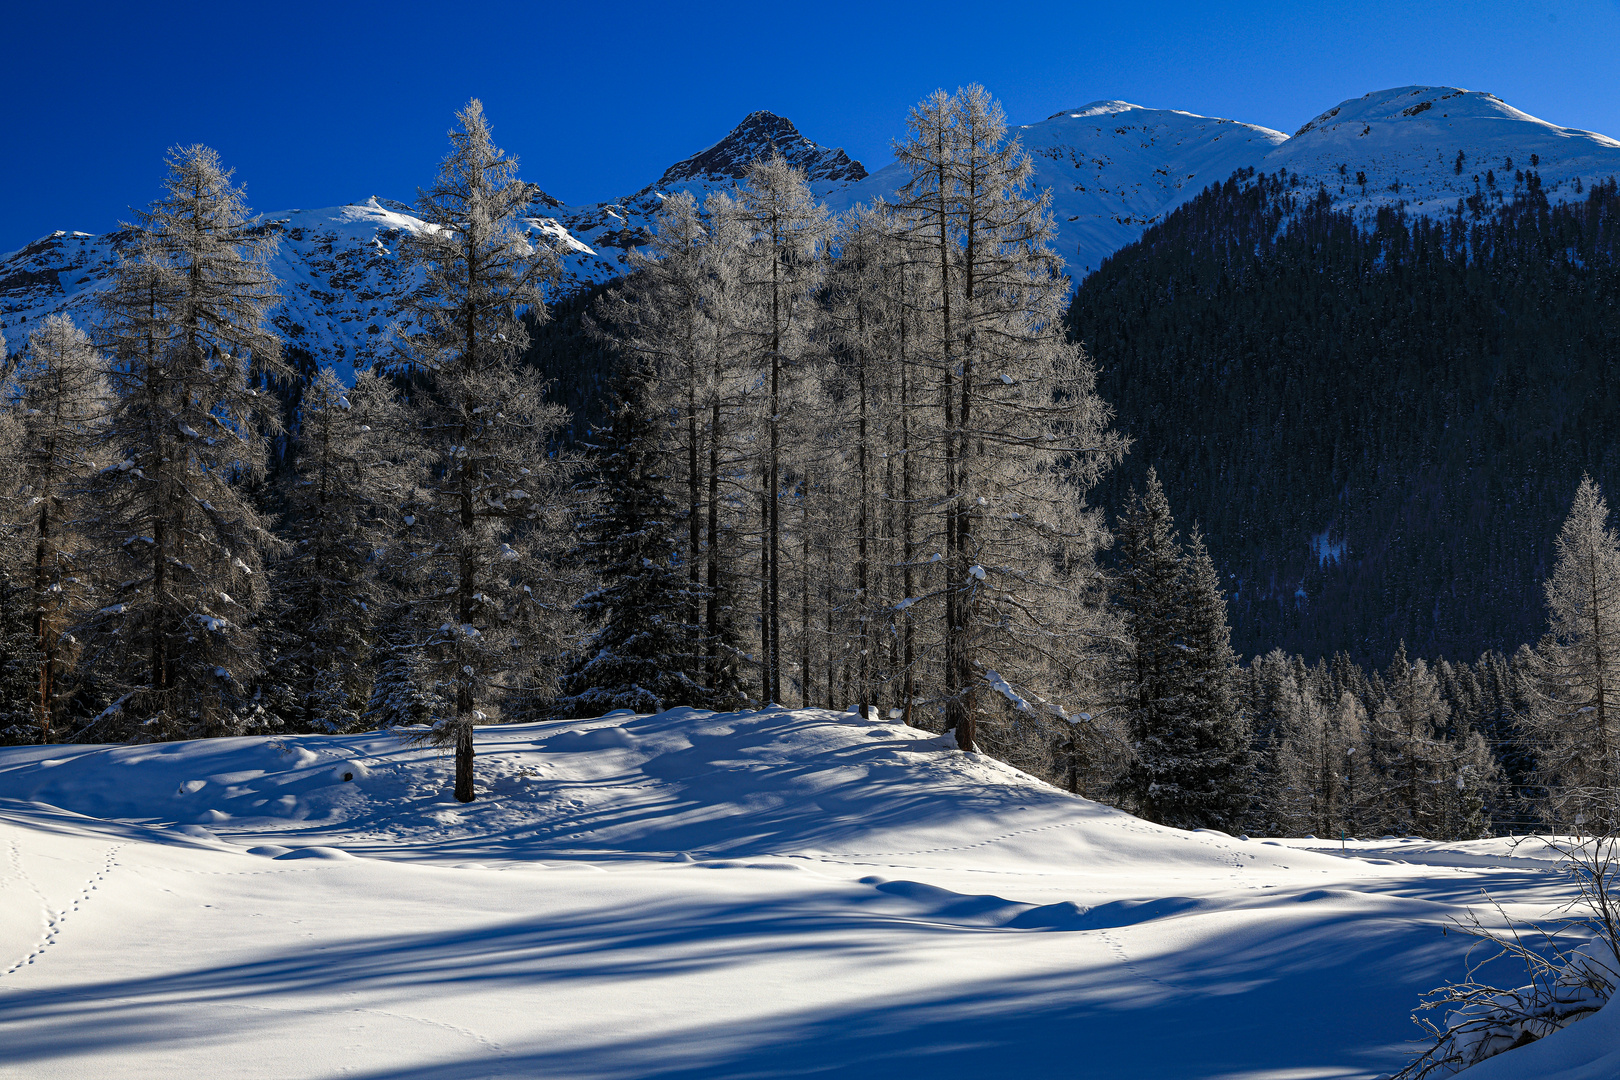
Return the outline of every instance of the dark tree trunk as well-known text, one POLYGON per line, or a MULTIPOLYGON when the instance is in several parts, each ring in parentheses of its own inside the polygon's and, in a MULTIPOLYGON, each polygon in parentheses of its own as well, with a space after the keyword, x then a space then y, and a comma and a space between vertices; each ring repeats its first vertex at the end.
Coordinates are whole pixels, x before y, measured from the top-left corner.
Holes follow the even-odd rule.
POLYGON ((455 798, 459 801, 465 803, 473 801, 476 797, 473 776, 474 755, 473 728, 470 718, 459 724, 455 752, 455 798))

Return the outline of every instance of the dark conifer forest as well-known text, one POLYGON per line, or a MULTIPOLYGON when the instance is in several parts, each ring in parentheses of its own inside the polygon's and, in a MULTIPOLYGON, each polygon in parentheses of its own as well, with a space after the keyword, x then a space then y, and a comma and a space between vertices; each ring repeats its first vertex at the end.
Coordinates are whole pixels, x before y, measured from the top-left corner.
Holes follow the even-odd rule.
POLYGON ((1326 192, 1308 190, 1286 175, 1240 175, 1205 192, 1085 279, 1072 302, 1069 325, 1098 364, 1099 389, 1135 445, 1094 496, 1113 508, 1155 467, 1179 518, 1200 524, 1230 597, 1234 647, 1249 657, 1276 647, 1314 659, 1343 651, 1358 662, 1383 667, 1403 640, 1411 654, 1465 660, 1537 640, 1546 625, 1542 583, 1551 571, 1554 538, 1584 471, 1606 489, 1617 476, 1620 200, 1613 182, 1590 187, 1583 200, 1549 206, 1535 172, 1519 172, 1512 199, 1490 211, 1474 199, 1443 220, 1411 220, 1390 209, 1369 221, 1330 209, 1326 192))

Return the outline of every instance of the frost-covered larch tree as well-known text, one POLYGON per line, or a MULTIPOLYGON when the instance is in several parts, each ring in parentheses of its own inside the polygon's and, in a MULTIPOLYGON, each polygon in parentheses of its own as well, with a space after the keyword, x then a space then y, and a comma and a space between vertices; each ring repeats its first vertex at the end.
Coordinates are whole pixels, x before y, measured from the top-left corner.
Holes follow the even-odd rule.
POLYGON ((1424 659, 1410 660, 1403 640, 1382 678, 1383 691, 1369 718, 1369 743, 1381 788, 1373 794, 1388 816, 1387 827, 1401 832, 1429 836, 1440 836, 1444 815, 1444 784, 1455 781, 1454 754, 1444 738, 1451 708, 1443 698, 1435 672, 1424 659))
POLYGON ((1366 713, 1353 694, 1342 692, 1335 701, 1324 700, 1321 691, 1328 689, 1312 679, 1303 687, 1290 678, 1285 685, 1286 725, 1275 753, 1275 789, 1265 804, 1285 835, 1313 834, 1326 839, 1357 827, 1356 803, 1368 762, 1365 739, 1366 713))
POLYGON ((275 704, 285 712, 284 722, 297 731, 335 732, 355 728, 371 692, 372 644, 391 597, 376 571, 398 521, 402 459, 399 407, 389 381, 369 372, 357 372, 354 387, 345 387, 331 368, 324 368, 302 394, 292 467, 283 490, 280 535, 287 546, 274 568, 275 664, 266 681, 273 685, 275 704))
POLYGON ((539 375, 517 362, 528 340, 522 316, 543 317, 542 287, 556 274, 556 258, 528 234, 523 218, 532 190, 517 177, 517 162, 495 146, 481 104, 475 99, 457 115, 460 126, 449 133, 452 147, 431 187, 420 192, 417 209, 427 228, 409 238, 405 251, 424 276, 406 305, 415 327, 401 334, 403 361, 426 379, 415 408, 416 439, 424 464, 406 506, 409 609, 422 669, 445 704, 425 738, 455 748, 455 798, 464 802, 475 799, 473 726, 496 718, 502 705, 546 696, 553 680, 548 664, 561 653, 570 606, 561 599, 556 556, 567 519, 565 492, 570 471, 548 448, 567 418, 565 410, 546 401, 539 375))
POLYGON ((878 507, 893 379, 900 355, 893 329, 899 319, 890 295, 900 257, 888 208, 881 204, 875 207, 857 206, 841 222, 837 257, 832 266, 827 288, 828 338, 841 360, 844 406, 838 412, 844 421, 836 443, 845 448, 852 478, 855 544, 853 609, 856 667, 854 705, 864 716, 878 697, 880 633, 898 597, 884 602, 877 587, 880 566, 895 562, 891 536, 880 538, 878 507))
POLYGON ((791 166, 779 152, 753 163, 729 210, 743 231, 738 263, 740 281, 750 304, 743 331, 765 384, 759 397, 764 441, 760 471, 761 547, 761 694, 765 704, 782 699, 782 610, 781 596, 783 532, 782 515, 784 455, 792 451, 784 445, 784 425, 795 398, 793 386, 806 353, 805 334, 811 324, 811 291, 821 277, 823 248, 832 231, 826 210, 812 195, 803 173, 791 166))
POLYGON ((1099 623, 1087 595, 1093 583, 1091 559, 1104 538, 1099 521, 1084 509, 1084 495, 1121 456, 1126 443, 1107 429, 1112 413, 1096 394, 1093 364, 1060 328, 1068 287, 1050 243, 1049 196, 1029 193, 1032 166, 988 92, 976 84, 949 96, 940 90, 911 110, 908 139, 896 145, 897 159, 911 174, 898 199, 912 256, 924 270, 921 300, 929 312, 927 351, 939 417, 939 441, 930 454, 940 475, 937 539, 940 543, 945 720, 964 749, 973 747, 977 701, 985 681, 1027 687, 1049 679, 1060 685, 1094 645, 1099 623))
POLYGON ((738 696, 738 661, 743 652, 729 599, 734 589, 741 543, 734 542, 730 497, 738 477, 737 432, 742 429, 735 334, 738 310, 735 260, 739 233, 726 195, 715 195, 708 213, 702 212, 689 192, 669 195, 656 215, 652 242, 630 256, 635 269, 625 282, 602 298, 595 311, 600 327, 640 383, 635 407, 658 410, 669 421, 656 427, 657 445, 667 459, 665 487, 678 505, 677 518, 682 539, 679 562, 687 580, 689 650, 705 655, 703 679, 716 701, 735 703, 738 696))
POLYGON ((177 738, 229 733, 244 690, 255 682, 260 662, 255 622, 267 594, 261 555, 273 542, 241 483, 260 474, 265 456, 264 435, 280 426, 274 402, 253 387, 267 377, 287 377, 279 340, 267 321, 278 286, 267 265, 274 241, 254 228, 241 190, 210 148, 195 145, 170 151, 164 197, 131 226, 107 298, 98 343, 108 354, 116 404, 101 432, 102 467, 89 484, 97 515, 86 523, 108 558, 101 608, 83 625, 93 669, 119 696, 85 737, 177 738))
POLYGON ((1526 720, 1538 746, 1538 778, 1547 791, 1553 821, 1587 832, 1611 834, 1620 829, 1620 536, 1610 524, 1607 504, 1597 484, 1584 476, 1556 542, 1557 562, 1545 587, 1549 616, 1549 634, 1534 654, 1539 686, 1526 720))
POLYGON ((94 555, 83 530, 83 484, 95 467, 99 428, 106 420, 110 404, 106 362, 85 333, 64 316, 54 316, 30 334, 27 348, 12 376, 14 463, 10 532, 25 553, 26 565, 16 568, 20 582, 25 582, 38 665, 35 700, 39 742, 50 742, 61 717, 73 652, 66 632, 90 603, 94 555))

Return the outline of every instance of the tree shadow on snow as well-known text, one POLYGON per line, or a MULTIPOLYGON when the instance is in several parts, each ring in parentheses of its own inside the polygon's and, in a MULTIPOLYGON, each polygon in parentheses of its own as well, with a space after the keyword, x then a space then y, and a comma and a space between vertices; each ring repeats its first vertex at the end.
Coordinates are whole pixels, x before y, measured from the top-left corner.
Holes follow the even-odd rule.
MULTIPOLYGON (((218 1028, 198 1021, 210 1007, 233 1007, 233 1040, 288 1023, 288 1013, 329 1013, 383 999, 393 1008, 430 1016, 440 995, 477 990, 511 1001, 532 995, 536 1014, 569 984, 654 998, 660 978, 698 974, 720 986, 759 960, 795 954, 837 960, 862 973, 862 989, 834 1005, 803 1006, 789 989, 761 1004, 768 1017, 678 1024, 691 983, 670 984, 673 1032, 626 1031, 594 1042, 547 1046, 541 1020, 529 1045, 471 1051, 452 1035, 438 1060, 363 1074, 368 1080, 444 1080, 551 1075, 609 1080, 855 1075, 903 1069, 934 1077, 1171 1078, 1265 1076, 1268 1070, 1313 1070, 1288 1076, 1364 1077, 1398 1068, 1413 1030, 1406 1017, 1419 992, 1457 965, 1463 943, 1441 938, 1434 924, 1374 910, 1269 904, 1232 923, 1212 924, 1177 950, 1165 952, 1157 924, 1132 929, 1016 930, 958 925, 884 907, 886 893, 827 888, 773 904, 658 901, 556 917, 532 918, 441 933, 359 937, 295 953, 139 978, 92 981, 45 991, 0 994, 7 1063, 27 1067, 98 1049, 175 1048, 218 1039, 218 1028), (1043 957, 1074 956, 1057 971, 1003 979, 972 972, 932 993, 887 996, 870 991, 877 967, 970 934, 1043 935, 1043 957)), ((1164 931, 1187 930, 1195 916, 1162 919, 1164 931)))

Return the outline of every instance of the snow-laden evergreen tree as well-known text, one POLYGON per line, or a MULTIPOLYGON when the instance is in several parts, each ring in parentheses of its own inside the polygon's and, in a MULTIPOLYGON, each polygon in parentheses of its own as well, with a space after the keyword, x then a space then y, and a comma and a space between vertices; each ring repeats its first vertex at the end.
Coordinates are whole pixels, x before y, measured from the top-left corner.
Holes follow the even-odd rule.
POLYGON ((805 177, 779 153, 753 163, 729 210, 743 231, 738 274, 751 308, 742 329, 766 383, 761 399, 765 444, 760 477, 760 499, 763 539, 761 554, 761 701, 774 702, 782 700, 782 611, 781 594, 783 531, 781 516, 784 459, 783 426, 794 403, 794 383, 803 373, 794 369, 805 360, 804 335, 811 323, 811 292, 822 274, 821 252, 832 231, 826 210, 812 195, 805 177))
POLYGON ((598 584, 575 605, 583 619, 595 628, 560 681, 560 694, 553 711, 564 717, 595 717, 620 708, 648 714, 681 705, 720 709, 734 703, 735 693, 716 692, 705 684, 706 653, 688 621, 693 612, 679 526, 681 509, 669 492, 670 477, 659 469, 665 458, 658 450, 659 425, 645 398, 645 379, 626 378, 609 427, 594 433, 595 474, 587 484, 588 501, 576 527, 577 543, 571 557, 594 570, 598 584))
POLYGON ((285 725, 297 731, 332 732, 355 729, 371 693, 374 637, 392 599, 376 570, 397 524, 401 460, 399 408, 389 382, 370 372, 357 372, 354 387, 346 388, 331 368, 324 368, 303 392, 292 467, 283 492, 281 536, 287 546, 273 574, 276 661, 266 680, 284 692, 285 725))
POLYGON ((1094 368, 1060 328, 1069 288, 1051 244, 1048 196, 1030 193, 1031 160, 1009 133, 1002 110, 979 85, 951 95, 939 91, 914 108, 896 158, 911 174, 898 203, 912 257, 924 270, 918 300, 925 309, 930 386, 923 394, 938 403, 938 439, 928 454, 939 474, 939 520, 929 541, 938 542, 945 719, 964 749, 974 746, 975 702, 993 670, 1005 682, 1026 687, 1090 667, 1102 626, 1088 593, 1094 579, 1091 559, 1104 538, 1099 521, 1084 509, 1084 495, 1123 454, 1124 442, 1106 429, 1112 413, 1094 392, 1094 368))
POLYGON ((12 376, 14 469, 9 532, 21 549, 26 549, 25 566, 16 567, 19 582, 26 582, 39 668, 36 681, 36 707, 39 741, 49 742, 60 725, 74 651, 64 634, 90 603, 94 554, 83 531, 83 484, 95 466, 99 428, 106 420, 110 404, 106 361, 87 336, 65 316, 53 316, 29 335, 28 346, 12 376))
POLYGON ((103 606, 83 624, 89 662, 118 698, 84 737, 162 739, 228 733, 245 690, 253 685, 261 665, 255 623, 267 593, 261 556, 273 539, 241 487, 263 470, 265 433, 280 426, 273 400, 253 388, 267 377, 286 377, 279 341, 267 322, 276 300, 276 282, 267 266, 274 242, 253 227, 243 196, 213 150, 198 145, 170 151, 164 196, 132 226, 108 295, 98 342, 109 355, 116 405, 101 432, 102 467, 88 487, 98 515, 87 524, 108 560, 103 606))
POLYGON ((373 676, 370 695, 361 716, 362 727, 383 730, 392 730, 431 725, 435 717, 444 714, 448 703, 436 694, 427 670, 428 666, 409 629, 409 605, 398 601, 386 609, 382 623, 384 628, 373 648, 373 676))
POLYGON ((1227 604, 1218 576, 1201 533, 1195 527, 1183 556, 1182 571, 1184 661, 1179 670, 1185 684, 1184 703, 1189 757, 1197 762, 1198 779, 1187 785, 1189 818, 1201 821, 1203 826, 1236 832, 1249 805, 1248 734, 1238 708, 1235 683, 1236 657, 1231 648, 1227 604))
POLYGON ((1620 536, 1610 524, 1607 504, 1597 484, 1584 475, 1556 542, 1557 562, 1545 586, 1550 631, 1535 653, 1538 690, 1526 719, 1538 750, 1538 778, 1546 790, 1551 819, 1571 831, 1611 834, 1620 829, 1620 536))
POLYGON ((1148 819, 1183 828, 1236 829, 1248 807, 1247 736, 1237 711, 1225 601, 1206 548, 1197 533, 1186 551, 1178 540, 1167 498, 1154 470, 1150 469, 1144 490, 1134 496, 1116 531, 1119 551, 1117 598, 1131 647, 1124 678, 1135 758, 1124 788, 1148 819))
POLYGON ((530 703, 550 692, 572 612, 563 598, 562 568, 555 560, 567 521, 566 488, 571 471, 548 446, 567 418, 564 410, 546 401, 539 375, 517 362, 528 337, 522 317, 543 318, 542 287, 555 276, 556 257, 530 239, 522 221, 532 190, 517 177, 516 162, 493 144, 481 103, 474 99, 461 113, 435 183, 420 194, 416 210, 429 227, 407 239, 406 253, 424 277, 407 302, 415 327, 401 336, 404 362, 427 382, 415 405, 415 435, 424 463, 405 508, 408 602, 421 668, 446 703, 425 737, 456 750, 455 798, 463 802, 475 799, 473 727, 498 718, 503 704, 530 703))

